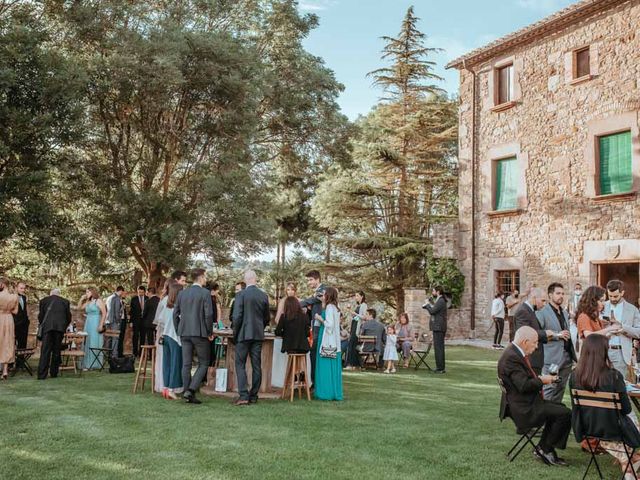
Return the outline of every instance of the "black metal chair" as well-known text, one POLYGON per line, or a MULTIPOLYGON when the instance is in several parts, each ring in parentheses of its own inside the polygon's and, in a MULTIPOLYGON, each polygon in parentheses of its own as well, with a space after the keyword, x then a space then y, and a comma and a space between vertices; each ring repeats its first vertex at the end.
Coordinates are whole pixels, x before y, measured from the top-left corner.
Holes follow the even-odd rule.
MULTIPOLYGON (((432 342, 422 343, 416 341, 411 351, 411 355, 409 359, 409 367, 414 366, 415 370, 418 370, 423 364, 429 371, 433 371, 427 361, 432 348, 432 342)), ((422 334, 423 339, 427 338, 427 334, 422 334)))
MULTIPOLYGON (((539 447, 533 442, 533 438, 536 437, 543 426, 543 424, 530 428, 522 428, 517 425, 511 416, 509 416, 513 422, 516 429, 516 433, 520 435, 518 440, 509 451, 506 455, 510 462, 513 462, 527 445, 531 446, 537 455, 546 465, 550 465, 550 464, 539 447)), ((499 376, 497 379, 500 388, 506 400, 507 391, 501 378, 499 376)))
POLYGON ((621 477, 623 480, 631 466, 630 472, 636 480, 638 479, 632 464, 632 458, 637 448, 634 448, 624 443, 622 424, 622 405, 619 393, 611 392, 594 392, 578 389, 571 389, 571 395, 574 411, 574 415, 577 415, 582 431, 582 438, 576 440, 581 441, 587 439, 593 439, 597 441, 595 447, 591 442, 587 442, 591 458, 583 477, 585 479, 590 469, 592 464, 595 464, 600 479, 604 478, 601 471, 596 457, 596 453, 599 442, 603 440, 612 441, 618 441, 623 444, 623 449, 619 452, 624 452, 627 458, 627 466, 621 477), (581 411, 583 407, 597 408, 611 410, 615 411, 620 434, 620 439, 603 438, 590 434, 585 428, 581 411))

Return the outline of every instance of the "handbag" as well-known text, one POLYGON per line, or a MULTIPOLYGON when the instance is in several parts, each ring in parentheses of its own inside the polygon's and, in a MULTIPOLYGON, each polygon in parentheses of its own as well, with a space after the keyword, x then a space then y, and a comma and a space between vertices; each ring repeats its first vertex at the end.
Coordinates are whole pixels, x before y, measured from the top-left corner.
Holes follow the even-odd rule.
POLYGON ((43 328, 46 321, 53 305, 53 300, 49 305, 45 314, 42 321, 38 326, 37 332, 36 335, 38 341, 42 341, 43 332, 43 328))
POLYGON ((134 363, 134 355, 127 355, 122 357, 109 357, 109 373, 117 374, 118 373, 131 373, 135 372, 134 363))
POLYGON ((335 359, 337 358, 337 347, 333 346, 322 346, 320 350, 320 356, 324 358, 335 359))

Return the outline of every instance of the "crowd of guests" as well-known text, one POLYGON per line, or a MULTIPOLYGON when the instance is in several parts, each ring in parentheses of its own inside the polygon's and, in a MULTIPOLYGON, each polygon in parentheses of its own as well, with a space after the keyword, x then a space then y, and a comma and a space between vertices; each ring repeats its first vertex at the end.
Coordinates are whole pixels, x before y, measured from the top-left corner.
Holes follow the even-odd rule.
MULTIPOLYGON (((640 313, 634 305, 624 299, 625 292, 623 281, 610 280, 605 287, 589 286, 584 292, 579 284, 569 300, 569 309, 565 308, 565 290, 561 283, 551 283, 545 292, 536 287, 530 288, 526 295, 506 307, 513 317, 514 339, 501 356, 498 365, 498 376, 505 389, 501 406, 501 419, 510 416, 521 430, 545 425, 535 454, 547 463, 554 465, 566 465, 566 461, 559 456, 557 450, 565 449, 571 428, 584 450, 610 454, 617 460, 627 478, 634 478, 631 470, 640 471, 640 453, 628 461, 625 448, 629 451, 640 446, 640 433, 636 416, 632 411, 625 380, 635 384, 638 380, 636 362, 636 343, 640 336, 640 313), (617 422, 615 410, 576 405, 572 396, 572 410, 562 404, 567 383, 573 389, 615 393, 619 396, 622 408, 623 422, 617 422), (586 438, 597 434, 600 440, 586 438)), ((492 316, 499 318, 504 311, 494 301, 492 316)), ((501 295, 496 295, 496 300, 502 301, 501 295)), ((499 345, 499 336, 493 342, 499 345)))
MULTIPOLYGON (((154 389, 168 399, 182 398, 189 403, 198 404, 196 393, 207 375, 207 371, 224 353, 221 337, 213 335, 216 329, 231 328, 236 351, 235 363, 239 396, 235 402, 238 406, 257 402, 262 375, 261 352, 265 329, 271 322, 268 295, 257 287, 256 273, 248 270, 243 281, 235 284, 235 296, 230 304, 228 322, 223 319, 219 284, 208 282, 204 269, 196 269, 191 274, 191 285, 187 285, 187 272, 174 271, 160 290, 140 285, 130 297, 121 285, 104 299, 96 288, 88 287, 76 306, 86 317, 81 333, 72 319, 71 304, 55 289, 39 303, 38 338, 42 345, 37 379, 58 376, 65 332, 84 335, 82 366, 84 370, 97 369, 110 360, 123 357, 126 332, 131 329, 133 355, 139 357, 144 346, 156 345, 156 370, 154 389), (252 364, 252 382, 248 386, 246 370, 247 358, 252 364), (194 357, 198 364, 192 376, 194 357)), ((282 353, 310 353, 310 380, 315 398, 323 400, 343 400, 342 369, 361 369, 363 355, 371 353, 385 373, 395 373, 400 357, 407 368, 415 338, 408 315, 402 312, 395 324, 386 325, 379 320, 377 311, 367 305, 365 292, 355 293, 355 305, 339 308, 338 289, 323 284, 320 272, 313 270, 306 274, 307 284, 313 295, 299 299, 296 284, 288 283, 285 296, 278 304, 274 321, 276 335, 282 337, 282 353), (361 337, 376 339, 362 344, 361 337)), ((0 359, 5 380, 10 366, 15 360, 15 350, 26 347, 29 324, 24 282, 15 286, 16 293, 10 293, 9 281, 0 279, 0 359)), ((441 348, 436 341, 436 360, 439 373, 444 373, 444 337, 447 305, 440 288, 434 288, 432 299, 423 306, 431 312, 434 339, 441 332, 441 348)))

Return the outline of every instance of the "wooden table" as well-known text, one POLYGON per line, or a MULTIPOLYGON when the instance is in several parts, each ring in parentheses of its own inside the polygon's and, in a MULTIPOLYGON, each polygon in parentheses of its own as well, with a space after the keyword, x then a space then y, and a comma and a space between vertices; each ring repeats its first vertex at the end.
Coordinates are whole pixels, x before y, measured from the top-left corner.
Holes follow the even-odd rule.
MULTIPOLYGON (((265 337, 262 346, 261 359, 262 379, 259 392, 263 394, 280 395, 281 389, 272 386, 272 373, 274 342, 276 338, 274 334, 265 332, 265 337)), ((213 335, 220 338, 227 339, 227 345, 225 361, 225 365, 227 369, 227 393, 237 392, 237 382, 235 366, 235 345, 232 338, 233 334, 231 329, 225 329, 223 330, 214 330, 213 335)), ((248 356, 246 365, 248 386, 251 386, 252 370, 251 363, 248 356)))
POLYGON ((638 391, 631 391, 627 392, 628 395, 634 404, 639 413, 640 411, 640 390, 638 391))

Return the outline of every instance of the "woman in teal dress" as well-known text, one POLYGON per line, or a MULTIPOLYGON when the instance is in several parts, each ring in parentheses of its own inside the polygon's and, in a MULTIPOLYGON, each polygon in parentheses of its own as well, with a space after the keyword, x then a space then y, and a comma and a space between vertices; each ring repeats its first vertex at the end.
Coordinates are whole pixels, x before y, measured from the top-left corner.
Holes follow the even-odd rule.
POLYGON ((86 291, 86 293, 80 300, 79 308, 85 310, 86 316, 84 330, 87 334, 85 341, 85 353, 83 361, 83 368, 87 369, 91 368, 95 369, 99 369, 102 362, 102 353, 99 354, 100 362, 96 361, 94 353, 89 348, 103 348, 103 335, 100 333, 103 329, 106 316, 106 311, 105 304, 99 296, 97 289, 93 287, 89 287, 86 291))
POLYGON ((341 347, 340 336, 340 313, 338 309, 338 291, 332 287, 327 287, 322 297, 323 305, 323 313, 315 317, 321 324, 318 336, 320 343, 317 353, 314 384, 315 388, 315 397, 320 400, 343 400, 341 347))

